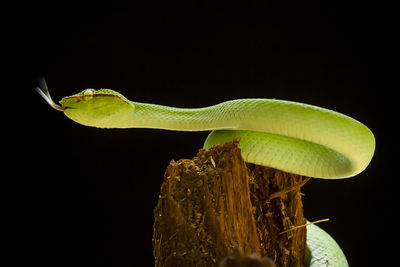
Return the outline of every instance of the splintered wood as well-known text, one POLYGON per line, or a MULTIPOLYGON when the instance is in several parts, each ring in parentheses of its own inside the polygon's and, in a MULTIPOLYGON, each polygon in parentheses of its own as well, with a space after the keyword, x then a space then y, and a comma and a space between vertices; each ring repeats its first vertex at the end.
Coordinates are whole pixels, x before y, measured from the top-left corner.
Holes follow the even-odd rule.
POLYGON ((244 162, 236 140, 223 145, 216 146, 207 151, 201 149, 193 160, 184 159, 171 162, 166 171, 160 193, 158 204, 154 211, 155 219, 153 237, 153 244, 155 255, 155 263, 157 267, 174 266, 276 266, 302 266, 304 261, 306 231, 305 227, 282 233, 291 228, 305 223, 301 198, 300 188, 305 182, 302 177, 273 169, 244 162))

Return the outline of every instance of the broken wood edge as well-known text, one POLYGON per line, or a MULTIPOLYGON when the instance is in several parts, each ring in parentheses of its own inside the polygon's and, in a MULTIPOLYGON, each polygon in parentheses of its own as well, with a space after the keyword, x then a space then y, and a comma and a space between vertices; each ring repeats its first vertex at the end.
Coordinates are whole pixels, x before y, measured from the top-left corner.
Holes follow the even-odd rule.
MULTIPOLYGON (((249 168, 250 164, 245 163, 238 147, 239 141, 235 140, 222 145, 214 146, 208 150, 200 149, 197 156, 190 160, 185 159, 171 162, 167 168, 161 188, 159 201, 154 211, 155 215, 153 238, 153 245, 155 252, 156 266, 174 266, 177 262, 199 266, 215 266, 231 255, 235 249, 240 249, 244 255, 259 255, 270 258, 280 266, 293 262, 293 257, 297 257, 296 264, 304 261, 306 247, 305 242, 305 227, 300 228, 296 231, 290 231, 294 227, 304 224, 306 221, 303 215, 300 188, 310 179, 257 165, 249 168), (240 226, 235 233, 224 232, 224 220, 217 220, 222 217, 210 209, 198 211, 197 220, 203 221, 203 225, 195 224, 194 228, 201 235, 193 237, 188 233, 182 235, 181 231, 185 231, 185 227, 178 218, 185 218, 187 224, 191 224, 191 218, 185 216, 179 206, 171 203, 171 198, 176 197, 177 192, 184 179, 197 178, 192 181, 192 185, 198 181, 199 173, 203 173, 202 184, 218 181, 214 186, 231 190, 231 195, 240 192, 247 195, 250 200, 242 209, 251 211, 250 215, 244 215, 253 217, 253 223, 236 217, 232 214, 225 214, 232 224, 238 223, 255 224, 247 227, 256 229, 250 231, 248 236, 242 236, 240 226), (220 239, 225 241, 217 245, 221 247, 208 248, 209 252, 203 247, 204 251, 200 253, 184 251, 180 253, 176 248, 180 241, 188 243, 180 246, 190 250, 191 244, 194 250, 202 248, 197 246, 205 240, 195 240, 205 236, 211 240, 220 239), (210 231, 206 226, 203 230, 207 216, 215 216, 213 227, 217 227, 218 231, 210 231), (168 214, 167 210, 162 211, 163 207, 171 210, 168 228, 158 214, 168 214), (270 185, 274 188, 260 188, 265 182, 269 175, 276 181, 270 185), (246 185, 238 180, 231 180, 235 173, 240 173, 246 181, 246 185), (224 184, 221 177, 224 177, 224 170, 232 175, 227 178, 232 185, 224 184), (254 230, 258 240, 248 241, 249 236, 254 236, 254 230), (171 170, 182 173, 171 178, 171 170), (275 250, 270 246, 272 235, 276 236, 273 243, 275 250), (173 254, 182 256, 176 262, 173 254), (197 173, 193 178, 189 173, 197 173), (240 188, 236 188, 236 183, 240 183, 240 188), (261 176, 253 172, 262 172, 261 176), (275 220, 271 220, 271 216, 275 216, 275 220), (213 256, 211 251, 217 251, 213 256), (188 262, 184 262, 187 255, 188 262), (169 250, 172 254, 165 253, 169 250), (299 247, 298 251, 292 252, 299 247), (199 258, 195 260, 194 255, 199 258)), ((219 205, 236 205, 236 202, 243 202, 241 194, 234 196, 233 201, 222 200, 219 205)), ((196 189, 187 184, 185 199, 190 199, 192 192, 196 194, 196 189)), ((218 198, 207 191, 202 191, 204 199, 218 198)), ((221 191, 210 190, 219 195, 221 191)), ((222 209, 223 213, 230 209, 222 209)), ((208 209, 205 205, 202 209, 208 209)), ((239 214, 247 214, 240 211, 239 214)), ((207 204, 212 206, 213 202, 207 204)))

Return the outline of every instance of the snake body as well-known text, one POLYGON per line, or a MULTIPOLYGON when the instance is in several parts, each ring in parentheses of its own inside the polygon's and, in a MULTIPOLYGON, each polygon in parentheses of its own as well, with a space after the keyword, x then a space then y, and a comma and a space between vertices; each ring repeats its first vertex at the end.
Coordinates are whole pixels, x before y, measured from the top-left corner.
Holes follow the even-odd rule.
MULTIPOLYGON (((212 131, 205 142, 204 148, 230 141, 235 138, 239 139, 243 157, 248 162, 271 167, 295 174, 319 178, 344 178, 353 176, 364 170, 372 159, 375 147, 374 135, 365 125, 347 116, 334 111, 310 105, 294 102, 271 99, 242 99, 229 101, 203 108, 177 108, 130 101, 118 92, 106 89, 97 90, 87 89, 82 92, 62 99, 60 107, 53 103, 48 93, 41 93, 53 107, 64 112, 69 118, 83 125, 104 128, 150 128, 183 131, 212 131)), ((309 225, 307 235, 308 257, 310 266, 347 266, 346 258, 340 248, 330 236, 317 226, 309 225)))

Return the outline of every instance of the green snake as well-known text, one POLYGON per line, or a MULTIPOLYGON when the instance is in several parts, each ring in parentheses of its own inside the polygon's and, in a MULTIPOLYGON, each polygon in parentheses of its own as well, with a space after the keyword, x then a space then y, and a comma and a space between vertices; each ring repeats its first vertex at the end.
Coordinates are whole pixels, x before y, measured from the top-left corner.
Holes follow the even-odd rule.
MULTIPOLYGON (((77 94, 63 98, 60 102, 61 106, 55 104, 51 98, 44 80, 40 80, 40 87, 35 88, 53 108, 63 112, 69 118, 83 125, 102 128, 150 128, 183 131, 211 131, 204 144, 205 150, 216 144, 222 144, 235 138, 240 140, 240 147, 245 161, 278 169, 287 172, 317 178, 335 179, 351 177, 363 171, 371 161, 375 148, 375 139, 373 134, 366 126, 354 119, 334 111, 306 104, 273 99, 243 99, 233 100, 202 108, 178 108, 130 101, 120 93, 107 89, 87 89, 77 94)), ((315 225, 308 225, 307 230, 307 266, 348 266, 344 253, 332 237, 315 225)))

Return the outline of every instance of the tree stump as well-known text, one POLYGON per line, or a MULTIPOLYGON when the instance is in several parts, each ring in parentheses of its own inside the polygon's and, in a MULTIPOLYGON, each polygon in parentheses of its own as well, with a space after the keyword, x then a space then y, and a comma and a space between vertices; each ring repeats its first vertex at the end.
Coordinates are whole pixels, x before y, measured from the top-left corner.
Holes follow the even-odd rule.
POLYGON ((207 151, 200 149, 196 157, 191 160, 187 159, 172 161, 166 170, 157 206, 154 211, 155 219, 153 237, 156 267, 175 266, 276 266, 304 266, 306 227, 284 232, 292 227, 307 223, 303 215, 300 187, 307 181, 300 176, 257 165, 245 163, 238 147, 238 140, 221 145, 215 146, 207 151))

